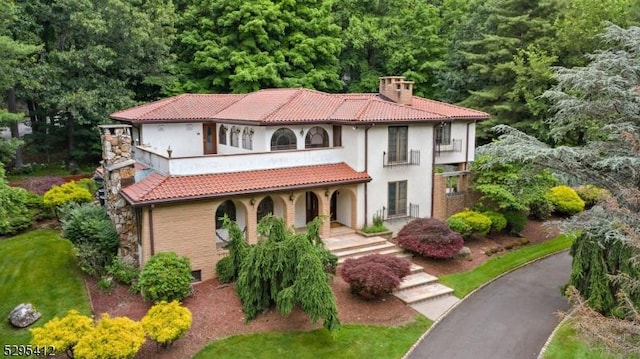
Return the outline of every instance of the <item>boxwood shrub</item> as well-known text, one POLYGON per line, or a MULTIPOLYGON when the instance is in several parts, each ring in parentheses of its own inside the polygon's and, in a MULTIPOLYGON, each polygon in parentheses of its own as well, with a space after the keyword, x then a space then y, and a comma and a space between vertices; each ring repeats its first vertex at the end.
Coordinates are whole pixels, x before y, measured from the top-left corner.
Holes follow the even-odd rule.
POLYGON ((140 273, 138 283, 143 299, 155 302, 176 300, 180 301, 189 295, 191 291, 191 283, 193 279, 189 258, 180 256, 173 252, 160 252, 151 257, 140 273))
POLYGON ((571 215, 578 213, 584 210, 585 206, 585 202, 579 197, 575 190, 567 186, 558 186, 551 188, 547 194, 547 197, 553 204, 557 213, 571 215))
POLYGON ((494 211, 485 211, 480 213, 482 213, 482 214, 491 220, 491 226, 490 230, 493 232, 499 232, 503 230, 507 227, 507 221, 506 217, 502 214, 498 212, 494 211))
POLYGON ((460 234, 452 230, 442 221, 432 218, 418 218, 408 223, 398 232, 397 241, 398 245, 409 251, 425 257, 442 258, 451 258, 464 246, 464 240, 460 234))
MULTIPOLYGON (((464 237, 469 239, 472 234, 475 234, 481 236, 486 236, 491 229, 492 223, 491 219, 479 212, 467 209, 463 211, 456 213, 449 217, 448 221, 449 223, 449 219, 456 219, 464 221, 470 226, 472 230, 471 233, 465 232, 460 234, 464 237)), ((454 226, 459 227, 455 220, 454 222, 454 226)))
POLYGON ((411 261, 403 258, 378 254, 373 254, 357 258, 349 258, 342 264, 340 272, 342 277, 350 286, 352 292, 368 299, 380 297, 388 294, 400 286, 402 278, 410 274, 411 261))
POLYGON ((588 184, 577 187, 575 190, 578 195, 585 203, 585 207, 589 208, 606 199, 612 196, 607 189, 601 188, 591 184, 588 184))

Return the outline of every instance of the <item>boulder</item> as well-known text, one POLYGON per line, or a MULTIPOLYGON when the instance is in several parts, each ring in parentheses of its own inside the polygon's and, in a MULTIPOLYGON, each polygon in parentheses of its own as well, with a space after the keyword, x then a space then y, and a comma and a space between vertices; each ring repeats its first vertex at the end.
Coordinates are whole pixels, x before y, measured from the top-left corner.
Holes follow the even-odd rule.
POLYGON ((458 253, 455 254, 454 258, 457 259, 461 259, 468 260, 468 261, 472 260, 472 253, 469 247, 463 246, 458 253))
POLYGON ((26 304, 22 303, 15 307, 9 314, 8 318, 12 325, 16 327, 23 328, 28 326, 32 324, 36 321, 41 317, 41 313, 35 310, 35 309, 31 303, 26 304))

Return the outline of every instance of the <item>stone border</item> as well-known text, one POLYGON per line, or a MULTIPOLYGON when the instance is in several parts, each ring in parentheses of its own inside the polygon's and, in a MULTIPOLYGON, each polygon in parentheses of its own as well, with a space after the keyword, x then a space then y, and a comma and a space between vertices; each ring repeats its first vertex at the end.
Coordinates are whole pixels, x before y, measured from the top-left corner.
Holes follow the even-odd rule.
POLYGON ((560 321, 556 327, 552 332, 543 346, 537 358, 538 359, 542 359, 548 347, 555 336, 559 330, 561 326, 571 318, 573 314, 573 310, 570 310, 568 314, 560 321))
MULTIPOLYGON (((401 359, 407 359, 409 355, 413 352, 419 343, 452 311, 465 300, 477 292, 496 280, 514 271, 546 258, 554 255, 569 251, 569 249, 564 249, 559 251, 551 253, 522 264, 516 267, 493 278, 489 281, 484 283, 480 286, 468 294, 463 298, 452 306, 437 319, 433 323, 428 329, 409 349, 404 355, 401 359)), ((555 331, 555 328, 552 334, 553 335, 555 331)))

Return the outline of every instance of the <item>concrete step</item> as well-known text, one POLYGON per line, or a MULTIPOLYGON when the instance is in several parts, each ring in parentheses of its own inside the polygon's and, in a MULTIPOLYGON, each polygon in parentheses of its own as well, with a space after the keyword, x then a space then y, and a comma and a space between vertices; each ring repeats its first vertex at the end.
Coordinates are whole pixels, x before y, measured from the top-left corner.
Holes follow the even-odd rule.
POLYGON ((423 267, 416 264, 412 262, 411 265, 411 272, 412 274, 419 273, 423 273, 423 267))
MULTIPOLYGON (((402 258, 411 259, 412 255, 392 248, 391 249, 374 252, 362 252, 362 254, 355 254, 348 256, 342 256, 338 258, 338 264, 342 264, 345 260, 350 258, 353 259, 358 258, 372 254, 379 253, 377 254, 389 255, 402 258)), ((412 270, 422 271, 422 267, 415 269, 412 266, 412 270)))
POLYGON ((387 242, 385 238, 379 237, 371 237, 367 238, 355 234, 338 237, 333 237, 322 240, 326 248, 331 251, 338 256, 337 252, 353 249, 371 246, 381 244, 387 242))
POLYGON ((412 274, 405 277, 401 283, 397 291, 401 291, 410 289, 418 286, 427 285, 433 284, 437 282, 438 278, 423 272, 412 274))
POLYGON ((445 313, 449 310, 461 300, 452 295, 445 295, 432 299, 414 303, 415 304, 409 304, 412 308, 422 314, 426 317, 434 321, 441 317, 445 313))
POLYGON ((335 227, 330 229, 330 237, 338 237, 344 235, 351 234, 355 234, 355 229, 350 228, 345 226, 340 226, 342 227, 335 227))
POLYGON ((450 288, 438 283, 434 283, 432 284, 419 286, 404 290, 396 291, 392 294, 404 302, 408 304, 412 304, 446 295, 450 295, 453 293, 453 289, 450 288))
POLYGON ((381 243, 377 243, 367 246, 360 246, 355 248, 351 247, 350 248, 336 251, 337 250, 332 250, 333 254, 334 254, 340 258, 344 258, 348 257, 359 256, 376 253, 387 250, 390 250, 397 247, 393 244, 385 241, 381 243))

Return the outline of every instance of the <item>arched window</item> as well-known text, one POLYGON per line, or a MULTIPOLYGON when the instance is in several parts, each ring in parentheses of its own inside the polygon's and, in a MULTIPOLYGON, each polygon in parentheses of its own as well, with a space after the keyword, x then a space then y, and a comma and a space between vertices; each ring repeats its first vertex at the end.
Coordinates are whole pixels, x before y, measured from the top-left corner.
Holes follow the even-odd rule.
POLYGON ((230 145, 234 147, 238 147, 239 145, 239 134, 240 130, 238 127, 234 126, 232 126, 230 132, 230 145))
POLYGON ((242 138, 242 148, 252 150, 252 139, 254 131, 251 129, 247 127, 245 127, 243 131, 242 138))
POLYGON ((274 208, 274 203, 271 197, 269 196, 265 198, 259 203, 257 210, 257 220, 258 222, 264 217, 269 214, 273 214, 274 208))
POLYGON ((280 128, 273 133, 271 140, 271 151, 288 150, 297 148, 297 144, 296 137, 293 131, 287 128, 280 128))
POLYGON ((219 144, 227 145, 227 128, 223 125, 221 125, 219 131, 219 144))
POLYGON ((215 214, 216 228, 218 229, 222 228, 223 223, 221 218, 226 214, 232 221, 236 221, 236 209, 235 205, 231 200, 227 200, 220 205, 217 209, 215 214))
POLYGON ((311 128, 308 132, 305 138, 305 148, 309 148, 328 147, 329 145, 329 137, 327 132, 322 128, 317 126, 311 128))

